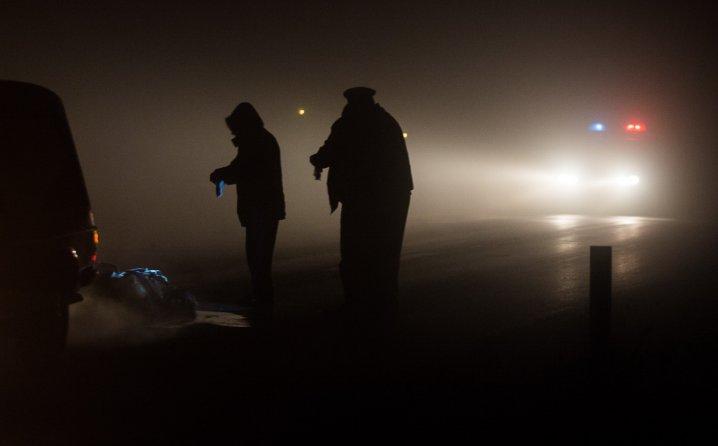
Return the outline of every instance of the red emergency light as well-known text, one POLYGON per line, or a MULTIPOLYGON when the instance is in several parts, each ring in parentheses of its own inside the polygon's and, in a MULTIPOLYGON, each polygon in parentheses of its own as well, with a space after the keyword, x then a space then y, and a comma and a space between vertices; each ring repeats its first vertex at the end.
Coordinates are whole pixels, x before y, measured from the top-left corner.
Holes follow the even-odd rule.
POLYGON ((629 133, 633 134, 642 133, 646 131, 646 126, 644 123, 636 122, 631 122, 624 126, 626 132, 629 133))

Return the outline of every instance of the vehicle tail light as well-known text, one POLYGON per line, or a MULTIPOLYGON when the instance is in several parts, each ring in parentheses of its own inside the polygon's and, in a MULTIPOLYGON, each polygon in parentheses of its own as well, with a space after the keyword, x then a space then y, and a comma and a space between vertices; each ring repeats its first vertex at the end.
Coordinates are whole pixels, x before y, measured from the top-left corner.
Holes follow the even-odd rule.
POLYGON ((646 131, 646 125, 643 123, 630 123, 625 126, 625 128, 626 132, 635 134, 636 133, 642 133, 646 131))

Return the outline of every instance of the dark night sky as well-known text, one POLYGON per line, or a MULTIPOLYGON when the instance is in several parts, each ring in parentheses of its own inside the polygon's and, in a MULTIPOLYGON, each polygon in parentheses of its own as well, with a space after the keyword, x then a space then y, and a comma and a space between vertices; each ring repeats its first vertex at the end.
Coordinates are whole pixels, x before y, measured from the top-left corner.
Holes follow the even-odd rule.
POLYGON ((550 146, 576 135, 595 115, 618 121, 634 115, 652 124, 657 157, 676 167, 669 209, 650 210, 663 215, 704 210, 715 195, 715 181, 709 177, 715 160, 710 122, 715 113, 715 16, 708 5, 683 3, 669 10, 648 2, 550 4, 546 2, 396 2, 341 4, 334 2, 149 2, 145 4, 95 2, 0 4, 0 78, 34 82, 55 90, 64 99, 96 213, 105 236, 106 250, 172 245, 186 247, 232 245, 240 239, 231 194, 217 203, 207 179, 210 170, 230 160, 234 153, 222 120, 239 100, 253 102, 282 146, 289 220, 283 225, 280 244, 315 242, 337 226, 336 217, 330 219, 323 185, 313 181, 306 159, 323 141, 343 104, 342 91, 349 86, 368 85, 378 90, 377 100, 394 114, 407 133, 417 185, 410 224, 445 219, 480 217, 496 212, 522 211, 520 202, 493 192, 489 183, 469 184, 495 166, 528 163, 550 146), (304 118, 295 114, 299 106, 308 109, 304 118), (472 176, 464 166, 480 166, 472 176), (511 201, 519 210, 503 205, 511 201))

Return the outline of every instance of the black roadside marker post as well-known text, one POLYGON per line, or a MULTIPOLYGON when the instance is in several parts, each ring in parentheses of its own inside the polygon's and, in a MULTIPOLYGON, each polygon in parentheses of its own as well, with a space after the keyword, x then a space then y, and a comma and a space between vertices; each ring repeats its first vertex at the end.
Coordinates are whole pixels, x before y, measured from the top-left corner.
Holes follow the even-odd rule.
POLYGON ((611 299, 612 277, 612 246, 590 246, 590 292, 589 323, 591 358, 593 372, 601 374, 609 364, 610 358, 611 299))

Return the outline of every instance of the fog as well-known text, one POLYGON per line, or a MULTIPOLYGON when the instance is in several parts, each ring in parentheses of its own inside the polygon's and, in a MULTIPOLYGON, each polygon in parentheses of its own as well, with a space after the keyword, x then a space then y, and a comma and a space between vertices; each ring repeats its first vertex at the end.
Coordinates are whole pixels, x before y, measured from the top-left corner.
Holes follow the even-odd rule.
POLYGON ((0 78, 39 83, 59 93, 65 103, 102 238, 102 259, 122 263, 141 263, 155 252, 241 252, 243 234, 236 217, 233 186, 218 200, 208 179, 210 171, 229 162, 236 155, 223 119, 240 100, 252 102, 281 146, 288 219, 279 226, 278 253, 334 244, 338 236, 338 214, 330 215, 324 182, 315 181, 307 158, 321 145, 343 106, 342 90, 362 84, 377 89, 376 100, 395 116, 406 132, 415 182, 409 221, 409 235, 422 226, 503 215, 582 213, 678 216, 701 213, 716 188, 707 175, 715 158, 708 144, 709 74, 715 67, 709 48, 715 20, 702 6, 683 6, 680 11, 648 9, 647 5, 586 7, 471 2, 431 8, 398 2, 387 5, 343 6, 319 2, 300 6, 282 1, 250 6, 239 2, 187 6, 175 2, 144 7, 123 2, 109 7, 80 2, 57 8, 3 5, 0 78), (647 172, 644 195, 597 200, 555 188, 550 179, 566 165, 586 163, 586 153, 608 147, 619 154, 625 144, 620 134, 599 145, 586 133, 586 125, 598 119, 616 129, 629 119, 641 119, 652 131, 642 146, 647 172))

